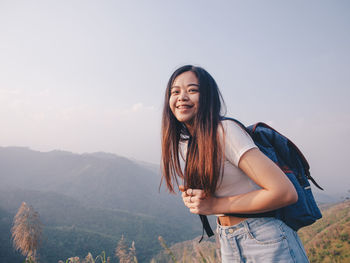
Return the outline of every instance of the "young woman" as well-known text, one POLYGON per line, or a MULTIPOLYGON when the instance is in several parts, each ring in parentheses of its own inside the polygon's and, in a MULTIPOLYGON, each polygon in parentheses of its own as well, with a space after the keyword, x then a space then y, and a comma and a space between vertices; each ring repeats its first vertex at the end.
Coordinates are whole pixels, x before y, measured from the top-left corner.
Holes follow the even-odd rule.
POLYGON ((244 214, 254 214, 273 210, 296 202, 298 197, 293 185, 281 170, 257 148, 248 134, 234 122, 229 120, 223 120, 220 114, 223 101, 216 82, 208 72, 199 67, 188 65, 176 70, 170 78, 166 90, 162 123, 162 165, 163 177, 170 192, 175 192, 175 185, 182 191, 182 198, 185 205, 194 214, 210 215, 215 214, 218 218, 217 232, 220 240, 222 262, 308 262, 303 246, 295 231, 279 220, 271 217, 253 218, 243 218, 225 215, 237 213, 244 214))

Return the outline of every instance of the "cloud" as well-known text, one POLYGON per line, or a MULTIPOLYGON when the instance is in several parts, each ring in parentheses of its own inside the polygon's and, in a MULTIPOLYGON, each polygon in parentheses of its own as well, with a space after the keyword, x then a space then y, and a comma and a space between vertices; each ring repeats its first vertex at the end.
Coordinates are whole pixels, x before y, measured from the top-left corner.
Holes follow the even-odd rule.
POLYGON ((16 111, 25 115, 36 110, 33 109, 41 109, 41 111, 45 111, 45 106, 50 105, 50 100, 49 102, 50 97, 49 90, 45 89, 37 91, 32 91, 16 89, 4 88, 0 88, 0 110, 10 112, 16 111))
POLYGON ((132 112, 136 112, 144 110, 153 110, 156 108, 153 106, 144 106, 143 103, 135 103, 137 104, 132 105, 131 110, 132 112))
POLYGON ((1 97, 4 96, 19 95, 21 92, 18 90, 14 90, 10 89, 0 88, 0 95, 1 97))
POLYGON ((149 161, 158 161, 159 150, 156 146, 159 142, 160 117, 161 113, 157 107, 139 102, 130 104, 123 107, 119 105, 110 106, 106 105, 97 105, 78 103, 72 105, 61 100, 57 100, 49 94, 48 90, 34 93, 6 90, 2 89, 0 95, 0 112, 1 126, 7 129, 2 129, 0 144, 9 145, 29 146, 35 149, 43 150, 62 149, 77 152, 106 151, 149 161))
POLYGON ((131 107, 131 111, 136 112, 143 108, 143 104, 141 103, 137 103, 135 104, 131 107))

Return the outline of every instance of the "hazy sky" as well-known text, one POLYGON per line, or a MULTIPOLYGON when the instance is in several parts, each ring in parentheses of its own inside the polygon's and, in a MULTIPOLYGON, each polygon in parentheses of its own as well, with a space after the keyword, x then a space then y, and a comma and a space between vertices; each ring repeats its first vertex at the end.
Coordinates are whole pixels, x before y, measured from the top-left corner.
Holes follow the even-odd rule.
POLYGON ((26 146, 36 150, 47 151, 58 149, 79 153, 103 151, 154 163, 160 163, 160 122, 165 85, 170 75, 178 66, 190 63, 204 67, 213 75, 220 87, 228 108, 228 115, 236 117, 246 124, 262 121, 267 122, 292 139, 306 155, 310 162, 312 174, 328 191, 335 192, 350 189, 349 169, 350 125, 350 107, 348 101, 350 97, 350 1, 321 1, 205 1, 201 0, 173 1, 162 0, 156 1, 62 1, 6 1, 0 0, 0 146, 26 146))

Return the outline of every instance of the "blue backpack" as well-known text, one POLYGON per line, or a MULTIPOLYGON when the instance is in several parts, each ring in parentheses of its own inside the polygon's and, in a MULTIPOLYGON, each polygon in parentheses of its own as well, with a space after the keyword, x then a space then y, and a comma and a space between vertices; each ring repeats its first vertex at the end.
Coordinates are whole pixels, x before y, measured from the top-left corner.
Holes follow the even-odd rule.
MULTIPOLYGON (((287 138, 266 124, 261 122, 247 127, 235 119, 225 117, 223 120, 230 120, 234 121, 242 127, 251 137, 257 146, 265 155, 279 166, 293 184, 298 194, 298 202, 266 213, 249 214, 227 214, 239 217, 274 217, 283 221, 290 227, 296 231, 302 227, 310 225, 322 217, 322 215, 316 203, 311 190, 309 179, 318 188, 323 190, 315 181, 311 176, 309 171, 310 167, 306 159, 296 145, 287 138)), ((214 234, 210 227, 208 220, 205 215, 200 215, 203 227, 209 237, 214 234)))

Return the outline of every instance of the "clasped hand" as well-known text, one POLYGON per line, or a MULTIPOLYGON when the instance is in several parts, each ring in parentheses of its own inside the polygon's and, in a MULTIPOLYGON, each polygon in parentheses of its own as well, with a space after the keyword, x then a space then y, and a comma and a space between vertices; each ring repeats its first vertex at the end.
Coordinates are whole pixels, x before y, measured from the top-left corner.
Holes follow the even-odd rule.
POLYGON ((214 213, 214 209, 215 197, 205 195, 204 191, 199 189, 190 189, 192 188, 185 189, 184 185, 179 185, 179 190, 182 191, 182 198, 184 203, 186 207, 188 207, 191 213, 205 215, 209 215, 214 213))

